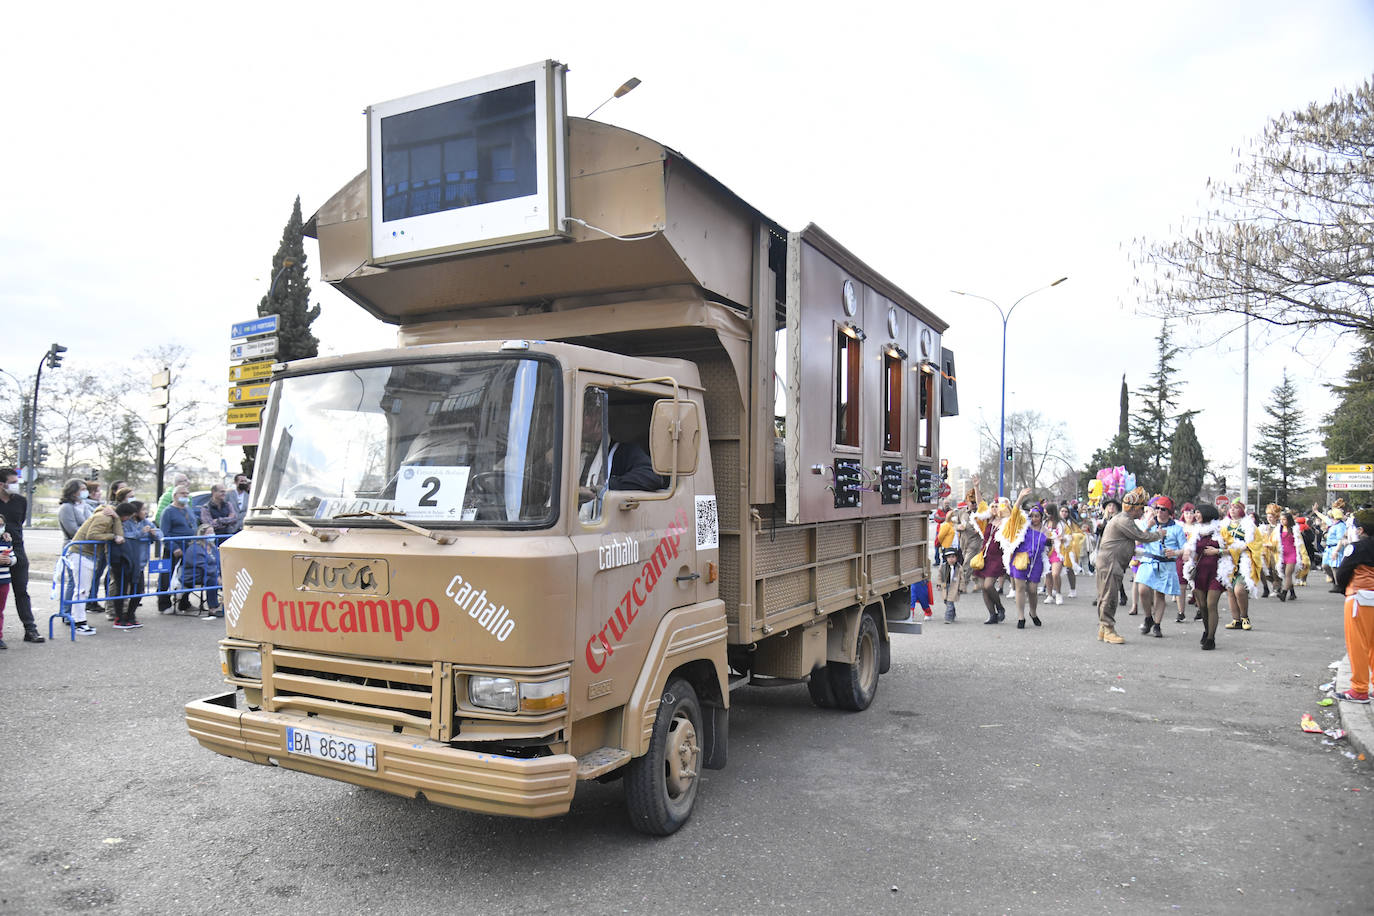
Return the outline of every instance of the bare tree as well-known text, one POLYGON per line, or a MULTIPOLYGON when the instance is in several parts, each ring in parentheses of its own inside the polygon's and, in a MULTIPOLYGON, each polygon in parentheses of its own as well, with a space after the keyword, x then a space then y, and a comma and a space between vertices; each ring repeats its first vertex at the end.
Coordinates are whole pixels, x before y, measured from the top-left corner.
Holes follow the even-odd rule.
POLYGON ((45 378, 39 405, 38 441, 49 446, 48 465, 61 468, 58 479, 63 480, 71 476, 74 468, 83 462, 93 460, 106 437, 113 434, 115 425, 114 398, 101 376, 91 371, 66 366, 45 378))
POLYGON ((1152 310, 1164 317, 1189 319, 1249 315, 1271 326, 1301 332, 1331 326, 1374 333, 1374 161, 1374 81, 1367 80, 1353 91, 1336 93, 1332 101, 1273 119, 1260 136, 1238 151, 1233 177, 1209 182, 1210 202, 1196 229, 1169 241, 1136 240, 1138 266, 1153 266, 1155 278, 1137 277, 1152 310))
MULTIPOLYGON (((194 455, 195 451, 209 445, 212 435, 222 432, 222 424, 213 423, 212 410, 219 405, 210 403, 215 387, 187 371, 191 360, 191 353, 183 344, 165 343, 153 346, 139 353, 134 360, 137 369, 136 382, 120 397, 120 414, 129 416, 144 458, 150 466, 156 462, 158 427, 149 420, 150 379, 154 373, 167 369, 171 372, 164 461, 169 467, 194 455)), ((119 431, 111 429, 112 436, 119 431)))
MULTIPOLYGON (((1052 422, 1037 411, 1023 411, 1006 415, 1006 442, 1013 451, 1013 460, 1007 464, 1007 493, 1014 493, 1027 486, 1038 492, 1045 491, 1059 483, 1065 474, 1073 470, 1072 453, 1067 447, 1067 433, 1063 422, 1052 422)), ((985 419, 980 426, 980 478, 985 481, 996 481, 998 477, 998 432, 985 419)))

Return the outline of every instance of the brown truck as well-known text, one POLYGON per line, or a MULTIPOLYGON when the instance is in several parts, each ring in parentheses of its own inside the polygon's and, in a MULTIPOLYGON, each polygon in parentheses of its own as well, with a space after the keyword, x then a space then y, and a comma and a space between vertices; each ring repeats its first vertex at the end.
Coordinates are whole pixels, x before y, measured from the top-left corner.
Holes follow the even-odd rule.
POLYGON ((579 780, 623 778, 632 824, 649 834, 670 834, 689 818, 703 769, 725 766, 731 690, 746 684, 806 683, 816 706, 859 711, 872 703, 896 631, 914 632, 908 588, 930 578, 929 514, 938 484, 939 418, 954 407, 953 359, 939 344, 946 324, 815 226, 789 233, 672 149, 629 131, 562 112, 563 66, 551 61, 369 108, 369 164, 309 220, 328 283, 399 330, 394 347, 275 366, 244 529, 221 548, 227 632, 219 653, 230 691, 186 704, 189 732, 214 752, 474 811, 538 818, 566 813, 579 780))

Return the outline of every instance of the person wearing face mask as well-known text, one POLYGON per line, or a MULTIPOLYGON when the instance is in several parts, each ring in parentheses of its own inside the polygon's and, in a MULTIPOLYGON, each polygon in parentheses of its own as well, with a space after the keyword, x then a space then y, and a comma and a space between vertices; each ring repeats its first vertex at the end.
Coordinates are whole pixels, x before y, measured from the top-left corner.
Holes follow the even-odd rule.
POLYGON ((92 511, 86 501, 89 495, 85 482, 77 477, 66 482, 61 495, 58 512, 58 522, 64 536, 64 547, 69 544, 76 532, 90 515, 92 511))
POLYGON ((61 585, 63 599, 69 607, 73 598, 76 581, 73 564, 69 560, 70 544, 79 529, 91 515, 93 511, 87 502, 89 494, 85 481, 77 478, 66 481, 61 495, 58 512, 58 522, 64 536, 63 550, 55 578, 61 585))
POLYGON ((233 505, 237 515, 237 521, 234 531, 241 530, 249 505, 249 494, 251 486, 251 480, 244 474, 237 474, 234 479, 234 488, 229 492, 227 500, 233 505))
POLYGON ((154 519, 159 519, 167 507, 172 504, 175 492, 178 487, 185 487, 189 493, 191 481, 185 473, 177 473, 173 479, 172 485, 165 490, 160 497, 155 511, 153 515, 154 519))
MULTIPOLYGON (((197 523, 190 509, 189 489, 184 485, 175 487, 170 505, 159 516, 157 527, 161 530, 163 537, 163 557, 173 559, 173 565, 183 557, 185 545, 190 542, 182 539, 196 537, 197 523)), ((171 588, 172 577, 170 571, 159 575, 158 584, 158 613, 165 613, 173 607, 174 596, 167 594, 171 588)), ((175 596, 177 610, 184 611, 191 609, 187 594, 175 596)))
POLYGON ((0 515, 3 519, 4 529, 0 538, 11 551, 9 568, 11 590, 16 610, 25 631, 23 639, 25 643, 43 643, 46 639, 39 634, 33 617, 30 598, 27 591, 29 564, 23 541, 23 526, 27 511, 27 501, 21 496, 18 474, 14 468, 0 468, 0 515))

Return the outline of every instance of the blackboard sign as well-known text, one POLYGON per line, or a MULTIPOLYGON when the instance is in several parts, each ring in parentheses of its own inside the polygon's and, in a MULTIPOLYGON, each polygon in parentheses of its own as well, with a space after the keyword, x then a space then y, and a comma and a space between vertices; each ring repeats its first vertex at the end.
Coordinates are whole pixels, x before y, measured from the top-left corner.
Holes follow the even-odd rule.
POLYGON ((834 508, 859 508, 861 501, 862 479, 861 464, 858 460, 836 459, 833 466, 834 484, 834 508))
POLYGON ((898 504, 902 502, 902 488, 904 476, 904 466, 899 462, 883 461, 881 471, 881 503, 885 505, 898 504))

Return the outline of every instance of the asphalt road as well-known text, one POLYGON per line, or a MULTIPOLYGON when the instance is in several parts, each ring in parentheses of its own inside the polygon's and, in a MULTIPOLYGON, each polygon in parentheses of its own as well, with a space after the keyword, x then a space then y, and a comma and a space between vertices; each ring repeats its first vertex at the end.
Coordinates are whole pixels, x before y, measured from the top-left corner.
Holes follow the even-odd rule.
POLYGON ((24 646, 11 607, 3 634, 12 648, 0 654, 0 761, 7 786, 0 804, 0 913, 772 913, 1368 913, 1374 894, 1374 770, 1297 728, 1304 711, 1334 723, 1315 703, 1329 664, 1344 654, 1336 601, 1313 585, 1295 603, 1257 602, 1254 632, 1222 632, 1217 652, 1198 651, 1199 624, 1165 622, 1163 639, 1141 638, 1123 615, 1124 647, 1098 643, 1089 598, 1043 610, 1043 629, 982 625, 970 602, 957 625, 933 624, 920 636, 899 636, 873 708, 860 715, 814 709, 804 687, 747 688, 734 694, 729 768, 707 773, 692 821, 672 838, 648 840, 628 827, 619 784, 583 784, 569 816, 524 822, 469 814, 215 756, 186 736, 181 704, 219 690, 216 624, 144 611, 145 629, 119 633, 100 621, 100 634, 75 643, 24 646))

